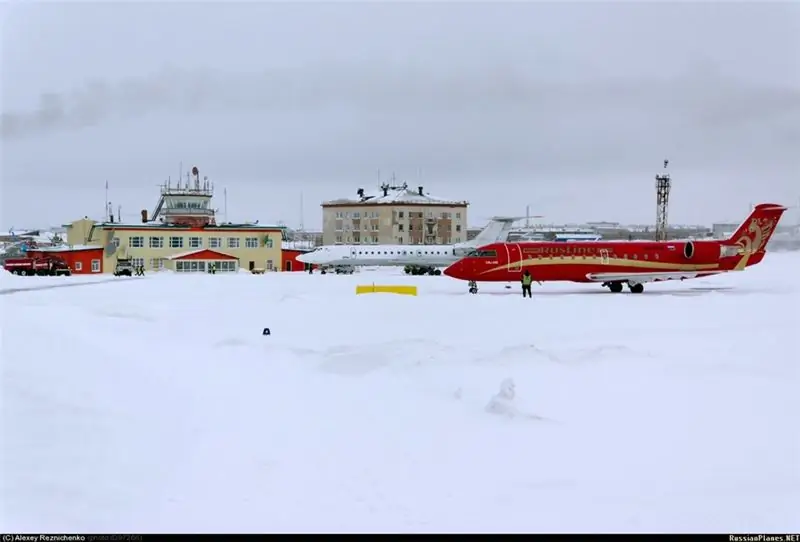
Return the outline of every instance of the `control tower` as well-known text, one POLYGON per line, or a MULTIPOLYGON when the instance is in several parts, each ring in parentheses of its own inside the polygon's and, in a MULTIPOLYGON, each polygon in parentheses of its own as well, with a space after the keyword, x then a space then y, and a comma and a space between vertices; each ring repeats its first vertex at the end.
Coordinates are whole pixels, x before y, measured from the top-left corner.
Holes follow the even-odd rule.
MULTIPOLYGON (((215 219, 215 211, 210 204, 213 197, 213 185, 205 176, 201 182, 198 168, 194 166, 186 176, 185 184, 178 180, 177 185, 173 185, 167 180, 161 187, 159 201, 150 219, 154 221, 158 220, 163 223, 177 226, 202 227, 216 224, 215 219)), ((142 219, 146 222, 146 211, 142 211, 142 219)))

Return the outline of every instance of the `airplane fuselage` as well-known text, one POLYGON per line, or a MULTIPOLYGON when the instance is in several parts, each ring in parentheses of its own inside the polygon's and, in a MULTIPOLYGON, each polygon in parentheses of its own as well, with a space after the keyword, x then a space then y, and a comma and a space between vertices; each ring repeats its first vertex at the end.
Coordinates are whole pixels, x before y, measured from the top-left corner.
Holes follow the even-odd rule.
POLYGON ((527 270, 535 281, 605 282, 614 279, 614 275, 627 276, 639 275, 650 280, 657 280, 658 275, 663 274, 663 279, 705 276, 733 269, 740 258, 737 248, 713 240, 696 241, 650 242, 544 242, 498 243, 482 247, 472 256, 465 258, 444 273, 455 278, 485 282, 500 282, 519 281, 522 272, 527 270))
POLYGON ((338 266, 398 266, 413 265, 437 267, 448 266, 459 260, 461 256, 453 245, 343 245, 339 246, 322 247, 305 257, 311 263, 338 266))

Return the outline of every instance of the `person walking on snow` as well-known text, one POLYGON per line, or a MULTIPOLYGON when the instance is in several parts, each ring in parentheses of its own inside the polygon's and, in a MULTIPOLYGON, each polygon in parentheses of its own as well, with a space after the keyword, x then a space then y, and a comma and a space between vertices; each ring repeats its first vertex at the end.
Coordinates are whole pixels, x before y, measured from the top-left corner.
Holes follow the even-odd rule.
POLYGON ((531 284, 533 279, 529 271, 525 269, 521 280, 523 297, 527 297, 532 298, 531 288, 531 284))

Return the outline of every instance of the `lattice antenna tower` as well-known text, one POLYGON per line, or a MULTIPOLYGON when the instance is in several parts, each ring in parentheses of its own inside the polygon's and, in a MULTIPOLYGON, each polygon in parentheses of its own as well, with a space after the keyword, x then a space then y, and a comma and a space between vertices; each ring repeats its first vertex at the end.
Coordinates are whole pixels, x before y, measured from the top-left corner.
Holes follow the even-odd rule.
POLYGON ((656 241, 667 241, 668 216, 669 197, 671 186, 670 174, 666 171, 670 160, 664 159, 664 172, 655 176, 656 183, 657 203, 657 212, 655 237, 656 241))

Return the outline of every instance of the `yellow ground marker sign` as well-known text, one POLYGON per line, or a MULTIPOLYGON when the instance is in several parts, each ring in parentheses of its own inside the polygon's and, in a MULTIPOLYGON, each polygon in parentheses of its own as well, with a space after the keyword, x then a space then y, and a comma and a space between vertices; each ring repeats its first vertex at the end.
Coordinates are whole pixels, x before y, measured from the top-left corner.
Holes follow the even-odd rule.
POLYGON ((379 293, 391 293, 415 296, 417 295, 417 287, 408 285, 377 285, 373 284, 371 285, 358 285, 356 288, 356 294, 379 293))

